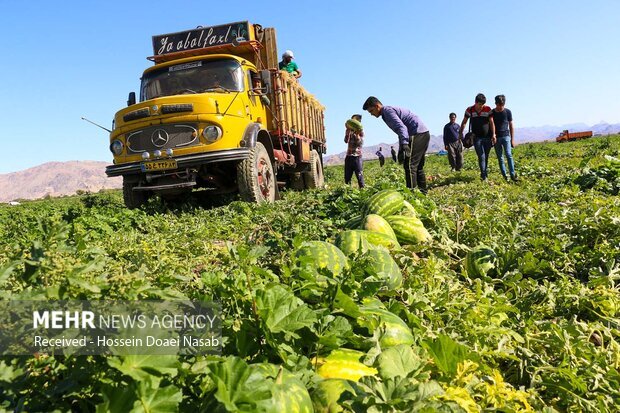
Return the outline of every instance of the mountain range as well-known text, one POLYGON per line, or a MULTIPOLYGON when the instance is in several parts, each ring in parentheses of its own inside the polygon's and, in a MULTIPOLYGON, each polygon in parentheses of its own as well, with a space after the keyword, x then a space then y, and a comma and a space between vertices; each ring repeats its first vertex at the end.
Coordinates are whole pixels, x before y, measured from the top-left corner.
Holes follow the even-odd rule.
POLYGON ((21 171, 0 175, 0 202, 24 199, 36 199, 48 196, 55 197, 74 194, 78 191, 96 192, 102 189, 122 188, 122 177, 108 178, 105 174, 105 168, 108 163, 96 161, 68 161, 66 162, 49 162, 21 171))
MULTIPOLYGON (((105 167, 109 163, 96 161, 68 161, 66 162, 49 162, 25 170, 0 175, 0 202, 6 202, 23 199, 35 199, 51 196, 55 197, 74 194, 78 191, 96 192, 102 189, 122 188, 122 177, 108 178, 105 174, 105 167)), ((620 124, 610 124, 601 122, 591 126, 581 123, 559 126, 548 126, 517 128, 515 132, 517 144, 549 140, 553 140, 562 130, 579 131, 593 130, 594 135, 603 135, 620 133, 620 124)), ((375 153, 381 146, 387 159, 390 159, 390 146, 398 147, 397 141, 393 143, 382 143, 363 148, 363 159, 377 159, 375 153)), ((326 156, 323 161, 327 165, 343 164, 346 152, 340 153, 326 156)), ((428 152, 437 152, 443 149, 443 140, 441 136, 431 136, 428 152)))

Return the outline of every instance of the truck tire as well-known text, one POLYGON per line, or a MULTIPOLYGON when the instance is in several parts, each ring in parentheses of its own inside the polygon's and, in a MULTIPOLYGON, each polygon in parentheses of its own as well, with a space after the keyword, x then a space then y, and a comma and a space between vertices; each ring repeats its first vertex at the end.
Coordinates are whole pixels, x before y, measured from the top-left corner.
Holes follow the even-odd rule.
POLYGON ((149 198, 149 193, 144 191, 133 191, 133 187, 137 186, 137 182, 133 182, 129 180, 125 177, 123 177, 123 197, 126 208, 133 209, 138 208, 144 204, 149 198))
POLYGON ((242 161, 237 165, 237 179, 240 195, 242 199, 248 202, 260 203, 267 202, 274 202, 276 198, 276 179, 273 168, 272 162, 266 149, 262 143, 257 142, 256 145, 250 152, 249 158, 242 161))
POLYGON ((312 150, 310 154, 310 168, 308 172, 303 172, 304 176, 305 186, 308 189, 322 188, 324 185, 324 179, 323 168, 320 156, 316 150, 312 150))

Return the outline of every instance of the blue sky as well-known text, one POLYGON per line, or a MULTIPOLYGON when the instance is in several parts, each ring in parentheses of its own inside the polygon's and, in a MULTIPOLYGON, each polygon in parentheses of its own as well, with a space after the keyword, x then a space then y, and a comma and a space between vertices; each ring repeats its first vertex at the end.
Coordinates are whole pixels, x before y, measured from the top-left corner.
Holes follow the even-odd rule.
MULTIPOLYGON (((279 50, 292 49, 303 72, 302 84, 324 104, 329 154, 345 150, 342 138, 345 119, 359 111, 368 95, 375 95, 385 104, 409 108, 421 117, 433 134, 439 135, 452 110, 460 117, 479 91, 485 93, 490 101, 497 93, 505 94, 517 127, 575 123, 620 122, 620 2, 614 0, 585 2, 576 0, 468 2, 452 1, 252 1, 79 1, 0 1, 2 12, 0 16, 0 138, 5 156, 0 164, 0 173, 16 171, 50 161, 81 160, 111 161, 107 133, 79 119, 84 116, 109 128, 115 112, 124 106, 129 91, 138 91, 141 72, 150 65, 151 35, 245 20, 277 28, 279 50)), ((364 114, 367 145, 396 141, 395 135, 379 120, 364 114)))

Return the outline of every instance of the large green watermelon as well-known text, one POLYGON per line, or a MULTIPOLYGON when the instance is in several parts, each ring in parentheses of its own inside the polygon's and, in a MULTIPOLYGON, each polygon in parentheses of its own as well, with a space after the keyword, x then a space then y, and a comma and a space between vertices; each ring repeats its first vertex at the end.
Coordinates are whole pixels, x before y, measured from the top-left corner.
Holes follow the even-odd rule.
MULTIPOLYGON (((312 413, 314 410, 311 398, 304 384, 294 375, 282 367, 277 367, 271 364, 261 363, 254 365, 250 365, 254 373, 258 373, 266 380, 273 381, 270 389, 272 396, 270 399, 265 399, 258 401, 256 410, 268 413, 292 412, 307 413, 312 413)), ((257 378, 257 374, 253 375, 257 378)))
POLYGON ((392 347, 401 344, 410 345, 414 343, 414 338, 411 330, 401 318, 387 310, 379 300, 375 299, 366 299, 360 309, 361 315, 357 321, 362 327, 366 327, 373 335, 378 328, 379 336, 379 342, 382 348, 392 347))
POLYGON ((354 395, 355 391, 351 385, 347 380, 338 378, 331 378, 329 379, 325 379, 318 382, 311 393, 311 397, 313 402, 315 412, 336 413, 343 412, 344 409, 338 402, 341 396, 344 392, 348 392, 354 395))
POLYGON ((399 248, 400 246, 397 240, 385 234, 363 230, 349 230, 339 233, 336 239, 336 245, 348 256, 358 252, 365 252, 376 247, 399 248))
POLYGON ((345 127, 352 130, 356 132, 360 132, 363 130, 363 126, 361 122, 355 119, 348 119, 345 123, 345 127))
POLYGON ((391 215, 386 217, 385 218, 392 228, 396 235, 397 240, 403 244, 416 244, 428 241, 432 238, 430 234, 426 229, 420 219, 414 216, 391 215))
POLYGON ((404 197, 399 191, 388 189, 390 190, 383 190, 371 196, 366 202, 363 209, 363 215, 376 214, 385 217, 397 213, 403 208, 404 202, 404 197))
POLYGON ((396 240, 396 235, 388 222, 384 218, 379 215, 375 214, 369 214, 363 219, 362 224, 362 229, 387 235, 396 240))
POLYGON ((340 249, 334 245, 323 241, 309 241, 303 243, 296 252, 295 257, 300 266, 310 265, 318 269, 327 269, 337 276, 341 274, 344 270, 349 268, 348 259, 340 249))
POLYGON ((479 245, 468 252, 468 253, 465 259, 465 266, 467 274, 470 278, 484 278, 489 272, 495 268, 497 259, 497 256, 493 249, 484 245, 479 245))
POLYGON ((388 251, 383 249, 372 249, 367 251, 365 255, 370 258, 370 263, 373 274, 384 279, 386 288, 391 291, 401 287, 403 278, 401 270, 388 251))
POLYGON ((349 229, 358 229, 362 225, 363 217, 362 215, 356 215, 344 223, 344 228, 349 229))
POLYGON ((419 214, 412 204, 405 200, 403 204, 404 206, 403 210, 401 211, 401 215, 418 217, 419 214))

